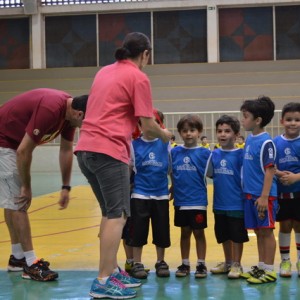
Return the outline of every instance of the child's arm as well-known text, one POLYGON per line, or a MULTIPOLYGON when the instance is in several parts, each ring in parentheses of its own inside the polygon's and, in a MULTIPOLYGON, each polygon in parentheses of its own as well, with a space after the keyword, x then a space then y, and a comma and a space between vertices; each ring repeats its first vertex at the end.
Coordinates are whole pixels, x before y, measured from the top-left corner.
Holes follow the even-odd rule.
POLYGON ((282 175, 280 177, 280 182, 284 185, 290 185, 298 181, 300 181, 300 173, 296 173, 296 174, 289 171, 281 171, 282 175))
POLYGON ((255 204, 257 208, 259 214, 263 214, 266 212, 264 211, 268 209, 268 200, 270 191, 272 184, 273 178, 275 173, 275 169, 274 166, 271 165, 265 169, 265 174, 263 187, 261 195, 256 201, 255 204))
POLYGON ((174 199, 173 190, 173 178, 172 173, 170 173, 171 187, 170 185, 169 192, 169 199, 172 200, 174 199))

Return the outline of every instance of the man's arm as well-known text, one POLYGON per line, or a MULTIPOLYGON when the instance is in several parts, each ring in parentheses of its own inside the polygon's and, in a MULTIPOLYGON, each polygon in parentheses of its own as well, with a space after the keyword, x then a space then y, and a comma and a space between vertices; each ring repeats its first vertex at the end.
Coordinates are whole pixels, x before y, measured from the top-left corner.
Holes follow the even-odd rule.
MULTIPOLYGON (((59 156, 59 161, 62 179, 62 185, 65 186, 70 186, 71 175, 73 159, 73 142, 67 140, 62 137, 61 136, 61 140, 59 156)), ((69 202, 69 190, 67 189, 62 189, 61 192, 59 203, 59 204, 62 210, 63 209, 67 207, 69 202)))
POLYGON ((31 174, 30 172, 32 160, 32 155, 33 151, 37 145, 31 138, 26 132, 16 152, 16 161, 19 174, 21 182, 21 190, 20 195, 16 202, 20 205, 19 210, 25 210, 25 211, 29 208, 31 201, 32 197, 31 182, 31 174))
POLYGON ((153 118, 140 117, 142 130, 147 136, 150 136, 154 138, 158 138, 162 139, 163 142, 167 142, 171 139, 172 135, 172 133, 166 129, 162 129, 154 120, 153 118))

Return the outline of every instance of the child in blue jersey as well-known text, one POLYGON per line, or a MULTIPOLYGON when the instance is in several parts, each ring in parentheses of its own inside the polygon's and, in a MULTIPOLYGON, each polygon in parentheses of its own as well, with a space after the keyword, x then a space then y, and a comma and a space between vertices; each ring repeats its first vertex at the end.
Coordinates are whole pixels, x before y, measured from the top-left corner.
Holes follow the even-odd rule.
POLYGON ((258 284, 271 282, 275 282, 277 278, 274 268, 274 261, 276 249, 276 242, 274 234, 276 210, 277 210, 277 188, 275 174, 275 158, 276 154, 275 147, 270 136, 263 128, 273 119, 275 106, 269 97, 262 96, 254 100, 245 100, 241 107, 242 117, 241 123, 246 131, 251 131, 246 140, 243 159, 243 170, 242 174, 243 182, 243 190, 245 197, 245 225, 247 229, 253 229, 256 234, 259 260, 258 266, 253 266, 251 272, 244 273, 240 276, 247 278, 248 283, 258 284))
MULTIPOLYGON (((129 225, 130 227, 126 244, 132 247, 134 264, 131 268, 131 276, 141 279, 146 279, 148 274, 141 262, 143 246, 147 244, 147 240, 149 231, 149 223, 151 219, 153 243, 156 247, 157 261, 155 265, 156 273, 158 277, 170 277, 169 265, 164 261, 165 249, 170 246, 169 204, 168 178, 169 168, 169 154, 171 147, 169 142, 166 143, 159 139, 144 134, 132 142, 131 147, 131 155, 133 171, 135 173, 131 198, 131 217, 129 225)), ((158 111, 156 119, 158 123, 163 122, 164 115, 158 111)))
POLYGON ((215 221, 215 233, 218 244, 222 244, 225 258, 225 262, 220 263, 210 271, 214 274, 224 274, 228 273, 228 278, 234 279, 239 278, 243 271, 241 264, 241 260, 243 249, 243 243, 249 241, 247 232, 244 221, 244 205, 242 188, 241 183, 241 173, 243 158, 243 150, 235 148, 235 142, 240 130, 240 123, 236 118, 227 115, 223 115, 216 121, 216 134, 220 148, 214 150, 211 156, 207 176, 213 178, 214 191, 213 202, 213 209, 215 221))
POLYGON ((279 223, 279 246, 281 258, 280 271, 280 277, 291 277, 292 274, 291 269, 290 253, 291 231, 294 230, 295 234, 295 239, 297 251, 297 261, 296 265, 299 277, 300 275, 300 135, 300 103, 296 103, 292 102, 285 105, 282 110, 281 123, 284 128, 284 132, 282 135, 275 137, 274 142, 277 150, 276 161, 276 174, 279 180, 277 182, 279 211, 277 213, 276 219, 279 223))
POLYGON ((202 278, 207 276, 207 269, 205 264, 206 248, 206 242, 204 230, 207 226, 207 200, 206 173, 208 161, 211 151, 203 147, 198 146, 198 141, 203 128, 202 120, 196 115, 189 114, 181 118, 177 125, 178 131, 185 145, 175 147, 171 151, 172 171, 171 175, 172 181, 171 196, 174 200, 175 212, 174 225, 181 228, 180 244, 182 263, 178 268, 176 272, 176 277, 183 277, 189 275, 190 271, 190 262, 189 260, 191 235, 194 235, 196 243, 196 250, 198 260, 195 275, 196 278, 202 278))

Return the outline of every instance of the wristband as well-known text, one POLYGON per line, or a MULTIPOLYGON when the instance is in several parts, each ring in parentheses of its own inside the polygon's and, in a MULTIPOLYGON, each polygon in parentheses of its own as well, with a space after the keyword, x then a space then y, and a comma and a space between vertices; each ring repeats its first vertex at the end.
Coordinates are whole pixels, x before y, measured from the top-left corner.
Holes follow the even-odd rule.
POLYGON ((65 189, 69 191, 71 191, 71 186, 67 185, 63 185, 61 188, 61 189, 65 189))

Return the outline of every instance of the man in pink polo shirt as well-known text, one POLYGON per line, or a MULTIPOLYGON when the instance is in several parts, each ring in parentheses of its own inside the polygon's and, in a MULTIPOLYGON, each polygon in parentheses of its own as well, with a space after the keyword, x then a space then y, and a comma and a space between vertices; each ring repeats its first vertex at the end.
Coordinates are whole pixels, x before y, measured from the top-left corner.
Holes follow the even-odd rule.
POLYGON ((150 55, 151 47, 149 39, 142 33, 135 32, 127 35, 121 48, 117 49, 115 54, 116 62, 101 69, 96 75, 90 91, 89 100, 85 119, 82 126, 79 140, 75 150, 81 170, 88 180, 99 203, 102 213, 102 218, 100 226, 100 260, 98 277, 94 280, 90 292, 90 296, 97 298, 105 297, 122 299, 136 297, 136 291, 130 288, 142 284, 139 280, 130 277, 119 268, 117 262, 117 254, 121 238, 122 230, 127 218, 130 214, 130 194, 129 165, 131 136, 138 121, 141 120, 142 130, 151 136, 160 138, 164 141, 168 141, 172 135, 168 130, 160 128, 153 118, 152 96, 149 78, 141 70, 148 62, 150 55))

